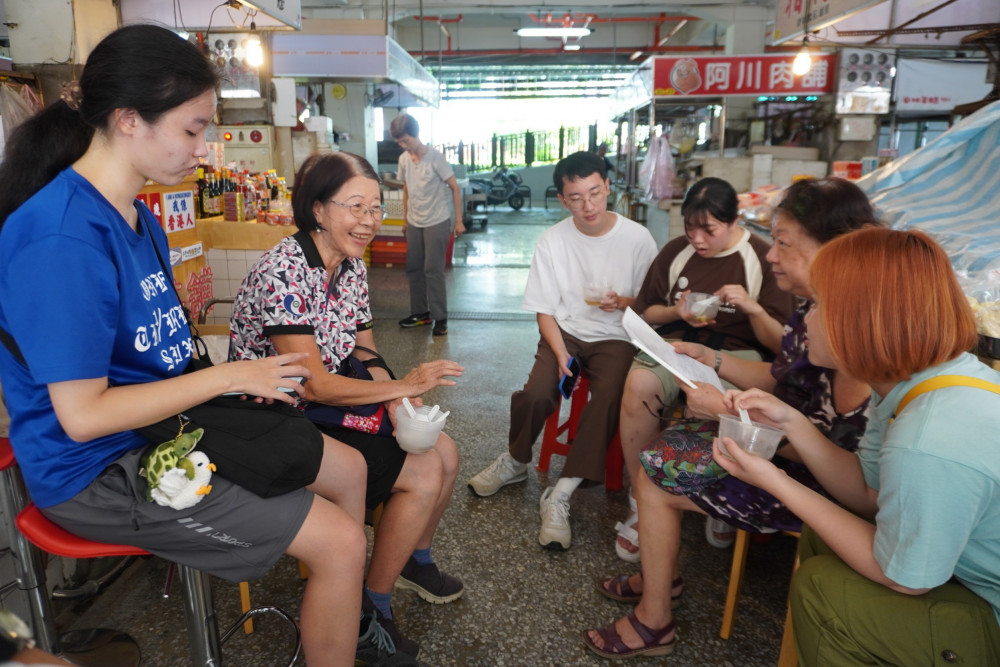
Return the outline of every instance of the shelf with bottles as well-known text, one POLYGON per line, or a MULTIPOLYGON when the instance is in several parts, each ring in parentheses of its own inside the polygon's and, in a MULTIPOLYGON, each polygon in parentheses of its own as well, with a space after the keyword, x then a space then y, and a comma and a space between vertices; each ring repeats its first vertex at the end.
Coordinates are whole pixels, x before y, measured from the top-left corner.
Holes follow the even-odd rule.
POLYGON ((290 194, 283 177, 277 176, 276 170, 271 169, 264 172, 254 173, 223 168, 218 173, 209 167, 200 167, 197 174, 196 207, 199 219, 209 219, 221 216, 225 221, 240 222, 256 222, 274 225, 290 226, 294 224, 290 200, 290 194))

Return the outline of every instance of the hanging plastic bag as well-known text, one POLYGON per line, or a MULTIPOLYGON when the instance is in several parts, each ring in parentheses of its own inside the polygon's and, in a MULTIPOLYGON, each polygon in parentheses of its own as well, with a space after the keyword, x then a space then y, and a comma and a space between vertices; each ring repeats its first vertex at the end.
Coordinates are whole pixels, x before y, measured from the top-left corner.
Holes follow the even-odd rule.
POLYGON ((649 202, 654 202, 664 199, 670 199, 673 194, 673 183, 676 173, 674 161, 669 143, 665 137, 657 135, 650 139, 649 147, 641 168, 639 178, 645 200, 649 202))
MULTIPOLYGON (((9 83, 2 83, 0 87, 0 116, 3 120, 3 132, 5 141, 17 126, 36 112, 30 103, 15 86, 9 83)), ((32 91, 31 96, 37 101, 37 97, 32 91)))

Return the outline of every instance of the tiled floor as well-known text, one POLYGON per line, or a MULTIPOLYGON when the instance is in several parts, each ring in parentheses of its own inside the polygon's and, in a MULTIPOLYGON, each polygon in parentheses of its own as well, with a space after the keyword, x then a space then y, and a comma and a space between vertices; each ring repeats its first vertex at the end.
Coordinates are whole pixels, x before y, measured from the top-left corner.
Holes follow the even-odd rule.
MULTIPOLYGON (((401 269, 373 269, 370 275, 378 345, 394 368, 406 370, 425 360, 444 357, 463 363, 466 371, 455 387, 434 391, 424 399, 451 411, 447 431, 458 441, 462 457, 460 476, 434 545, 436 562, 465 582, 466 596, 449 605, 429 605, 407 591, 397 595, 393 603, 401 630, 422 645, 421 660, 428 665, 457 666, 587 665, 611 664, 592 656, 581 644, 581 631, 612 621, 629 609, 599 596, 593 589, 596 578, 633 570, 613 554, 613 526, 625 514, 625 494, 598 487, 578 490, 572 498, 573 548, 563 553, 538 547, 538 496, 557 477, 561 461, 557 456, 549 473, 530 472, 527 483, 508 487, 489 499, 474 498, 464 483, 506 447, 510 394, 526 380, 538 338, 534 317, 518 309, 535 239, 562 214, 553 208, 490 212, 486 226, 475 225, 456 245, 454 268, 448 272, 450 303, 449 336, 433 338, 428 327, 403 331, 394 322, 409 313, 406 281, 401 269)), ((794 540, 780 535, 767 544, 752 544, 733 637, 726 642, 718 637, 732 552, 710 547, 703 538, 704 520, 692 515, 685 520, 681 561, 686 585, 683 605, 677 612, 679 645, 670 658, 634 660, 635 665, 748 666, 776 664, 783 622, 785 598, 794 554, 794 540)), ((189 665, 178 591, 167 601, 160 596, 166 568, 162 561, 151 559, 139 562, 93 602, 63 605, 59 623, 67 628, 103 625, 129 631, 141 644, 147 666, 189 665)), ((238 632, 224 649, 227 665, 283 665, 288 655, 288 632, 279 621, 258 620, 258 632, 248 637, 238 632)), ((254 603, 276 604, 296 615, 302 588, 293 559, 285 557, 268 576, 252 585, 254 603)), ((235 584, 215 581, 216 608, 223 630, 239 615, 235 584)))

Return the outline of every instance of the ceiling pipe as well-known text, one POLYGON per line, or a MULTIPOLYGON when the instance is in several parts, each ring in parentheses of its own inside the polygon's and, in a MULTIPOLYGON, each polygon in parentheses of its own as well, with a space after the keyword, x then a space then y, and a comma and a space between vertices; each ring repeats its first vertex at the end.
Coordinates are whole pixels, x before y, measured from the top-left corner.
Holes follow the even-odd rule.
POLYGON ((451 51, 452 47, 451 42, 452 37, 450 33, 447 29, 444 24, 449 23, 460 23, 463 19, 463 15, 460 13, 457 17, 451 18, 444 18, 432 16, 424 16, 414 17, 415 20, 422 21, 432 21, 438 23, 440 29, 447 38, 447 51, 451 51))
POLYGON ((678 22, 667 35, 661 38, 659 37, 660 29, 663 23, 656 23, 655 30, 654 40, 657 47, 661 47, 673 36, 688 23, 688 19, 685 19, 678 22))
MULTIPOLYGON (((670 47, 611 47, 585 48, 577 52, 582 55, 595 54, 612 54, 633 52, 639 50, 652 54, 660 53, 664 54, 677 53, 710 53, 716 50, 712 45, 702 46, 683 45, 670 47)), ((452 50, 441 54, 448 57, 465 57, 507 55, 565 55, 565 52, 561 48, 542 49, 544 48, 523 49, 452 50)), ((409 51, 410 55, 417 59, 426 55, 417 51, 409 51)), ((765 47, 766 52, 772 47, 765 47)), ((427 55, 438 55, 436 52, 427 55)))
POLYGON ((630 23, 634 22, 645 23, 653 21, 661 22, 702 20, 697 17, 686 15, 669 15, 662 13, 656 16, 629 16, 601 18, 595 14, 574 14, 567 13, 555 22, 551 13, 541 16, 529 12, 529 16, 536 22, 549 24, 557 22, 563 25, 575 25, 575 21, 585 21, 589 23, 630 23))

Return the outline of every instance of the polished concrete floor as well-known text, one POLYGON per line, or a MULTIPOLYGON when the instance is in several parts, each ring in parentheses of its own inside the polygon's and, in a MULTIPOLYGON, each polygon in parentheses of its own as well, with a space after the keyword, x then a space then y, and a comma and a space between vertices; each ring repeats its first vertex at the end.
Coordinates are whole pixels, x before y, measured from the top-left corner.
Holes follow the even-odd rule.
MULTIPOLYGON (((395 595, 394 607, 399 627, 422 646, 421 660, 427 665, 458 666, 585 665, 611 664, 590 654, 580 641, 581 631, 613 621, 630 609, 595 593, 594 579, 636 569, 615 557, 612 526, 625 515, 625 494, 596 487, 578 490, 572 497, 573 548, 563 553, 542 549, 537 542, 539 494, 558 477, 562 459, 556 457, 548 474, 531 469, 527 483, 507 487, 487 500, 471 496, 464 482, 506 448, 510 394, 525 382, 538 338, 534 317, 518 308, 535 239, 563 213, 552 208, 489 211, 487 225, 476 225, 456 244, 454 266, 448 273, 450 334, 432 338, 429 327, 402 331, 395 322, 409 313, 406 281, 402 269, 373 268, 370 275, 378 345, 393 367, 404 371, 425 360, 450 357, 466 369, 455 387, 436 390, 424 398, 452 412, 446 429, 459 444, 462 460, 454 495, 441 525, 432 551, 439 566, 465 581, 466 594, 451 605, 430 605, 406 590, 395 595)), ((685 519, 681 560, 686 585, 683 604, 676 613, 678 644, 672 657, 631 661, 636 665, 727 666, 773 665, 777 661, 795 542, 780 535, 767 543, 752 544, 733 636, 728 641, 718 638, 732 552, 708 546, 703 536, 704 519, 693 515, 685 519)), ((167 565, 158 559, 141 559, 95 600, 60 606, 59 625, 66 629, 99 625, 126 630, 140 642, 146 666, 190 665, 176 584, 173 598, 161 597, 167 565)), ((286 664, 290 635, 280 621, 263 618, 252 636, 238 632, 223 650, 228 665, 274 666, 286 664)), ((294 561, 286 556, 265 578, 252 584, 253 603, 275 604, 296 615, 303 588, 294 561)), ((223 630, 239 615, 236 584, 215 580, 216 607, 223 630)))

